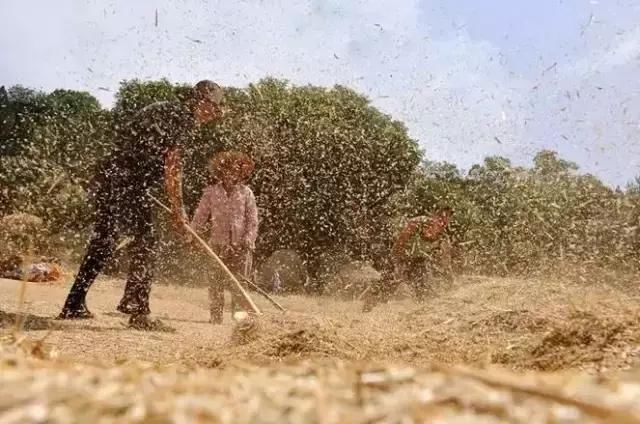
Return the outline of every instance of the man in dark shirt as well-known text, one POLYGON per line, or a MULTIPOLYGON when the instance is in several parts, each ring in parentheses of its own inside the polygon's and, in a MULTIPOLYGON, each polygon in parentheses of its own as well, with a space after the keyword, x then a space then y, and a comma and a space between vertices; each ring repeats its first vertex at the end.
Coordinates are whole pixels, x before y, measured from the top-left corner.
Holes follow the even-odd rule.
POLYGON ((130 323, 133 327, 148 328, 154 323, 147 318, 150 313, 149 300, 153 268, 153 255, 156 237, 153 221, 154 206, 148 194, 160 187, 164 176, 164 187, 169 199, 175 228, 184 234, 184 224, 188 222, 182 203, 181 172, 180 158, 182 149, 190 144, 197 126, 222 118, 221 104, 223 97, 223 89, 213 81, 203 80, 194 86, 189 96, 182 101, 156 102, 140 110, 127 122, 116 130, 116 146, 100 167, 90 191, 95 203, 95 220, 93 232, 87 251, 61 313, 58 319, 84 319, 94 317, 86 305, 86 295, 94 280, 114 253, 118 236, 124 234, 132 235, 130 265, 124 295, 118 307, 119 311, 131 315, 130 323))

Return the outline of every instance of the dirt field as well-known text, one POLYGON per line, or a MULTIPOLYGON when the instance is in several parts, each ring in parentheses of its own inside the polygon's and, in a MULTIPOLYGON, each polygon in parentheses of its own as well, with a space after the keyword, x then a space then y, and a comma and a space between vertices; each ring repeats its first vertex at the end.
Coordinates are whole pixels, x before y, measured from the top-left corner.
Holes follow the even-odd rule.
MULTIPOLYGON (((453 286, 439 289, 425 303, 417 304, 410 300, 393 301, 367 314, 360 314, 361 303, 297 296, 277 298, 289 311, 285 314, 279 313, 254 293, 254 298, 265 313, 256 330, 244 333, 245 339, 239 340, 230 316, 226 314, 224 326, 208 324, 206 289, 157 285, 152 292, 152 310, 167 324, 175 328, 176 332, 143 332, 126 329, 124 316, 114 311, 124 286, 118 281, 98 281, 90 293, 88 304, 98 318, 80 322, 60 322, 47 319, 58 313, 68 289, 67 285, 27 283, 25 308, 28 313, 25 335, 32 340, 44 337, 61 363, 103 367, 121 366, 132 361, 147 361, 163 367, 176 366, 192 369, 215 368, 217 378, 236 379, 253 372, 257 381, 277 374, 279 367, 295 367, 284 375, 322 371, 339 379, 340 372, 353 368, 384 369, 395 366, 434 372, 432 363, 481 367, 492 365, 517 371, 564 371, 579 370, 600 374, 632 369, 640 365, 640 298, 630 290, 603 284, 596 285, 530 280, 461 277, 453 286)), ((2 326, 9 331, 15 318, 20 282, 0 279, 0 305, 2 326)), ((358 421, 367 415, 363 408, 358 416, 358 421)), ((529 416, 523 422, 538 422, 529 416)))
MULTIPOLYGON (((409 300, 392 301, 367 314, 360 313, 360 303, 329 299, 295 296, 277 298, 289 311, 283 315, 256 294, 252 295, 266 315, 260 319, 260 330, 248 343, 240 344, 232 340, 233 321, 228 313, 222 326, 208 324, 206 289, 156 285, 152 293, 152 308, 156 316, 175 329, 175 333, 131 331, 125 328, 126 317, 114 310, 123 291, 122 281, 105 280, 97 282, 90 293, 88 303, 97 319, 77 322, 46 321, 59 312, 67 292, 67 285, 27 283, 25 309, 33 318, 27 322, 28 334, 36 339, 50 332, 47 339, 63 357, 81 361, 135 359, 159 363, 174 362, 219 367, 235 360, 260 364, 311 357, 326 357, 350 360, 398 361, 404 364, 421 365, 435 361, 473 365, 499 364, 510 368, 552 371, 575 368, 602 371, 628 368, 640 362, 640 296, 634 297, 616 288, 556 282, 462 277, 451 288, 443 289, 421 305, 409 300)), ((5 312, 17 312, 19 282, 0 279, 0 304, 5 312)))

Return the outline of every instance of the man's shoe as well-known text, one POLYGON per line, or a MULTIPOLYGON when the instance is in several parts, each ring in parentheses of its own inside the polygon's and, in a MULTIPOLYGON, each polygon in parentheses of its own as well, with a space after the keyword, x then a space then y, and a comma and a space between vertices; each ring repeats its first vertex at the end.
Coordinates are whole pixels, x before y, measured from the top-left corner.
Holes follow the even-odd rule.
POLYGON ((59 320, 74 320, 89 319, 93 319, 94 315, 84 306, 79 308, 69 308, 65 307, 56 319, 59 320))
POLYGON ((121 302, 117 307, 117 311, 124 314, 130 315, 134 314, 137 310, 137 305, 133 305, 129 303, 125 302, 121 302))

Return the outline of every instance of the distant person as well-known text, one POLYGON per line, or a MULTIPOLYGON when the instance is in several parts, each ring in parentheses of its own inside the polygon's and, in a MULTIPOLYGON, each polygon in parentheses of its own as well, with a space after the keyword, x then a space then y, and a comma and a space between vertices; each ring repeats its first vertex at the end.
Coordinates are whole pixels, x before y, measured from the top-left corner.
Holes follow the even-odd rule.
POLYGON ((95 219, 93 231, 86 253, 60 315, 58 319, 85 319, 93 317, 86 304, 86 295, 95 279, 113 255, 118 237, 124 234, 134 236, 131 245, 131 261, 124 295, 117 310, 130 315, 129 326, 142 329, 155 329, 162 322, 149 320, 149 297, 153 275, 156 234, 153 217, 155 205, 148 196, 149 191, 160 189, 164 178, 164 188, 168 196, 172 212, 172 217, 176 230, 182 231, 187 220, 182 201, 181 172, 181 151, 192 143, 195 131, 200 126, 222 118, 223 89, 217 84, 207 79, 197 83, 188 95, 180 101, 156 102, 142 109, 116 131, 115 147, 100 167, 94 181, 92 192, 95 204, 95 219))
POLYGON ((364 296, 363 312, 370 312, 378 303, 388 300, 394 294, 401 283, 406 282, 413 288, 415 296, 419 301, 423 298, 425 290, 425 274, 429 266, 436 269, 441 267, 441 263, 434 263, 442 260, 441 242, 452 217, 453 211, 450 207, 444 207, 432 217, 422 216, 411 218, 400 232, 393 245, 390 257, 386 261, 382 274, 383 278, 367 291, 364 296))
MULTIPOLYGON (((211 163, 212 170, 216 183, 205 188, 192 220, 192 226, 197 232, 209 221, 211 227, 208 243, 233 274, 247 279, 251 274, 253 253, 258 230, 258 210, 253 192, 246 184, 250 177, 255 164, 247 155, 237 152, 221 152, 213 157, 211 163)), ((223 320, 224 298, 224 288, 228 277, 216 268, 209 280, 210 322, 219 325, 223 320)), ((232 290, 232 309, 235 310, 236 302, 241 303, 247 311, 251 305, 245 305, 245 300, 234 295, 232 290)))

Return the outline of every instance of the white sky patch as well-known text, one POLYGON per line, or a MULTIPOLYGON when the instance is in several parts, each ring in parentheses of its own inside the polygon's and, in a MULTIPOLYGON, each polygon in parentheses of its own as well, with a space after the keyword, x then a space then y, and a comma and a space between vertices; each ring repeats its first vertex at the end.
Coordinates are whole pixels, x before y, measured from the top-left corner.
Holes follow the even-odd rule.
POLYGON ((640 24, 637 27, 629 31, 619 32, 612 41, 604 46, 594 49, 586 54, 579 60, 574 63, 569 63, 561 67, 563 72, 568 76, 587 76, 596 73, 601 73, 608 72, 617 67, 628 65, 636 66, 640 64, 640 24))
POLYGON ((515 48, 523 58, 540 55, 540 76, 535 81, 514 71, 496 44, 469 35, 464 25, 474 16, 446 16, 438 11, 438 2, 400 1, 390 7, 386 0, 353 1, 323 0, 250 0, 234 2, 191 0, 169 1, 90 0, 81 4, 72 0, 11 0, 2 5, 6 11, 0 33, 0 84, 21 84, 47 90, 62 88, 89 90, 109 107, 121 79, 154 79, 166 77, 175 82, 194 82, 202 78, 213 78, 226 85, 243 86, 269 75, 290 80, 294 84, 347 85, 368 96, 381 110, 406 123, 412 136, 418 139, 430 159, 451 161, 466 169, 488 155, 503 154, 519 164, 526 164, 539 149, 552 148, 613 184, 623 184, 636 174, 640 155, 634 156, 640 106, 633 96, 640 88, 636 78, 640 45, 640 26, 611 32, 605 23, 592 24, 585 36, 592 48, 576 47, 570 57, 554 66, 541 56, 547 46, 515 48), (432 32, 431 27, 451 28, 449 32, 432 32), (619 104, 627 97, 633 97, 624 105, 619 104))

